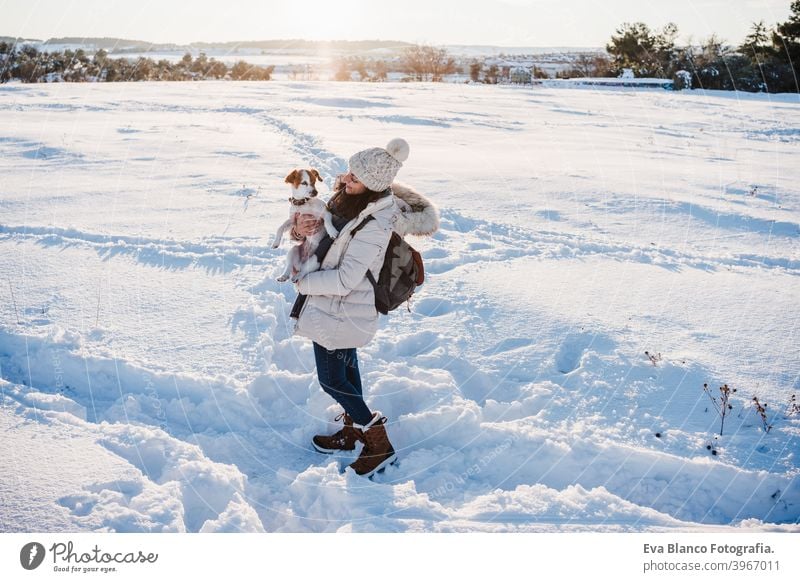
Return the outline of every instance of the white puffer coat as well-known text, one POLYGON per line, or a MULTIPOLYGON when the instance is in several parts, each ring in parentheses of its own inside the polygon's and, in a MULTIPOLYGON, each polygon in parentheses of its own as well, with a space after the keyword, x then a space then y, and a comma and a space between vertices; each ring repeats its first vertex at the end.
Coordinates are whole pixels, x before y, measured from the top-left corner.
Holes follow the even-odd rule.
POLYGON ((383 197, 370 203, 353 219, 344 226, 326 254, 319 270, 308 274, 297 283, 299 293, 308 295, 295 323, 294 334, 306 337, 328 349, 356 348, 366 345, 374 336, 378 327, 378 314, 375 304, 373 287, 366 275, 368 268, 378 280, 388 244, 393 230, 402 236, 406 234, 431 235, 439 228, 438 210, 429 200, 411 188, 395 182, 392 186, 393 195, 383 197), (375 217, 353 236, 349 233, 370 214, 375 217))

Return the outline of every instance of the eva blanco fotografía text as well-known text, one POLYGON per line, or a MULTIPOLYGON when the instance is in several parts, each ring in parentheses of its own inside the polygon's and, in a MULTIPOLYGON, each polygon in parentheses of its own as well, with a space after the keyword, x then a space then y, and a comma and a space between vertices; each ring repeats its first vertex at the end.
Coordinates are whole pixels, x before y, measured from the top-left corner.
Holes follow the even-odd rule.
POLYGON ((643 552, 647 554, 732 554, 738 557, 750 554, 772 554, 773 550, 770 546, 759 542, 751 545, 741 545, 719 544, 713 543, 709 544, 689 545, 676 543, 660 544, 644 544, 643 552))

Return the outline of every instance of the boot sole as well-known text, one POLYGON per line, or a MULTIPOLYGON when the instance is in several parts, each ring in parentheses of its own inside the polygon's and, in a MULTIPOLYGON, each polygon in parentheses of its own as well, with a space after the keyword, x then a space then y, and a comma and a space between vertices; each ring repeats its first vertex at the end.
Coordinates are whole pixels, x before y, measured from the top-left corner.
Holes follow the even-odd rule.
POLYGON ((370 472, 366 473, 361 476, 371 479, 377 473, 383 473, 387 466, 396 464, 397 458, 397 454, 395 453, 389 457, 382 462, 374 469, 370 472))
POLYGON ((335 449, 328 449, 321 447, 312 441, 312 445, 314 449, 318 452, 325 454, 333 454, 339 451, 350 451, 355 450, 355 446, 353 449, 343 449, 339 448, 335 449))

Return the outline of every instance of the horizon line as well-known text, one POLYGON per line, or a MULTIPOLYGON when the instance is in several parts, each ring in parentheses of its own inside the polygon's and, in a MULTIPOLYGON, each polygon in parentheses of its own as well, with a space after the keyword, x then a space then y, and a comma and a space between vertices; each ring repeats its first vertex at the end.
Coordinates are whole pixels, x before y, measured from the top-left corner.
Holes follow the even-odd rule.
POLYGON ((31 38, 0 34, 0 38, 8 38, 20 42, 34 42, 47 43, 62 39, 80 39, 85 42, 108 39, 120 40, 149 46, 166 45, 182 46, 247 43, 272 42, 288 43, 299 42, 319 44, 345 43, 349 44, 366 43, 394 43, 412 46, 425 45, 445 47, 450 46, 459 46, 481 48, 560 48, 591 49, 604 48, 604 46, 572 45, 512 45, 490 44, 474 44, 466 42, 442 43, 413 42, 394 39, 363 39, 359 40, 331 39, 327 40, 296 38, 287 39, 283 38, 270 38, 247 40, 219 40, 213 41, 197 40, 186 43, 171 41, 159 42, 110 36, 95 36, 65 35, 57 37, 50 37, 46 39, 31 38))

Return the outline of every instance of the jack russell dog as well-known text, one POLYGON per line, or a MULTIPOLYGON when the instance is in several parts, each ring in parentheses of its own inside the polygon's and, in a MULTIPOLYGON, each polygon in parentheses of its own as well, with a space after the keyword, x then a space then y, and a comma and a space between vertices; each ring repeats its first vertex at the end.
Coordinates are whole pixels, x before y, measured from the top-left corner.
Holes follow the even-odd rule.
POLYGON ((324 227, 295 246, 289 251, 284 272, 277 280, 283 282, 291 277, 292 282, 296 282, 310 272, 317 270, 320 264, 315 254, 316 249, 326 232, 330 237, 335 239, 339 231, 333 226, 331 214, 325 203, 317 197, 316 182, 324 182, 316 169, 296 169, 286 176, 285 182, 291 185, 290 208, 290 216, 277 230, 272 248, 279 248, 285 230, 296 225, 300 214, 310 214, 323 219, 324 227), (297 273, 291 276, 294 269, 297 273))

